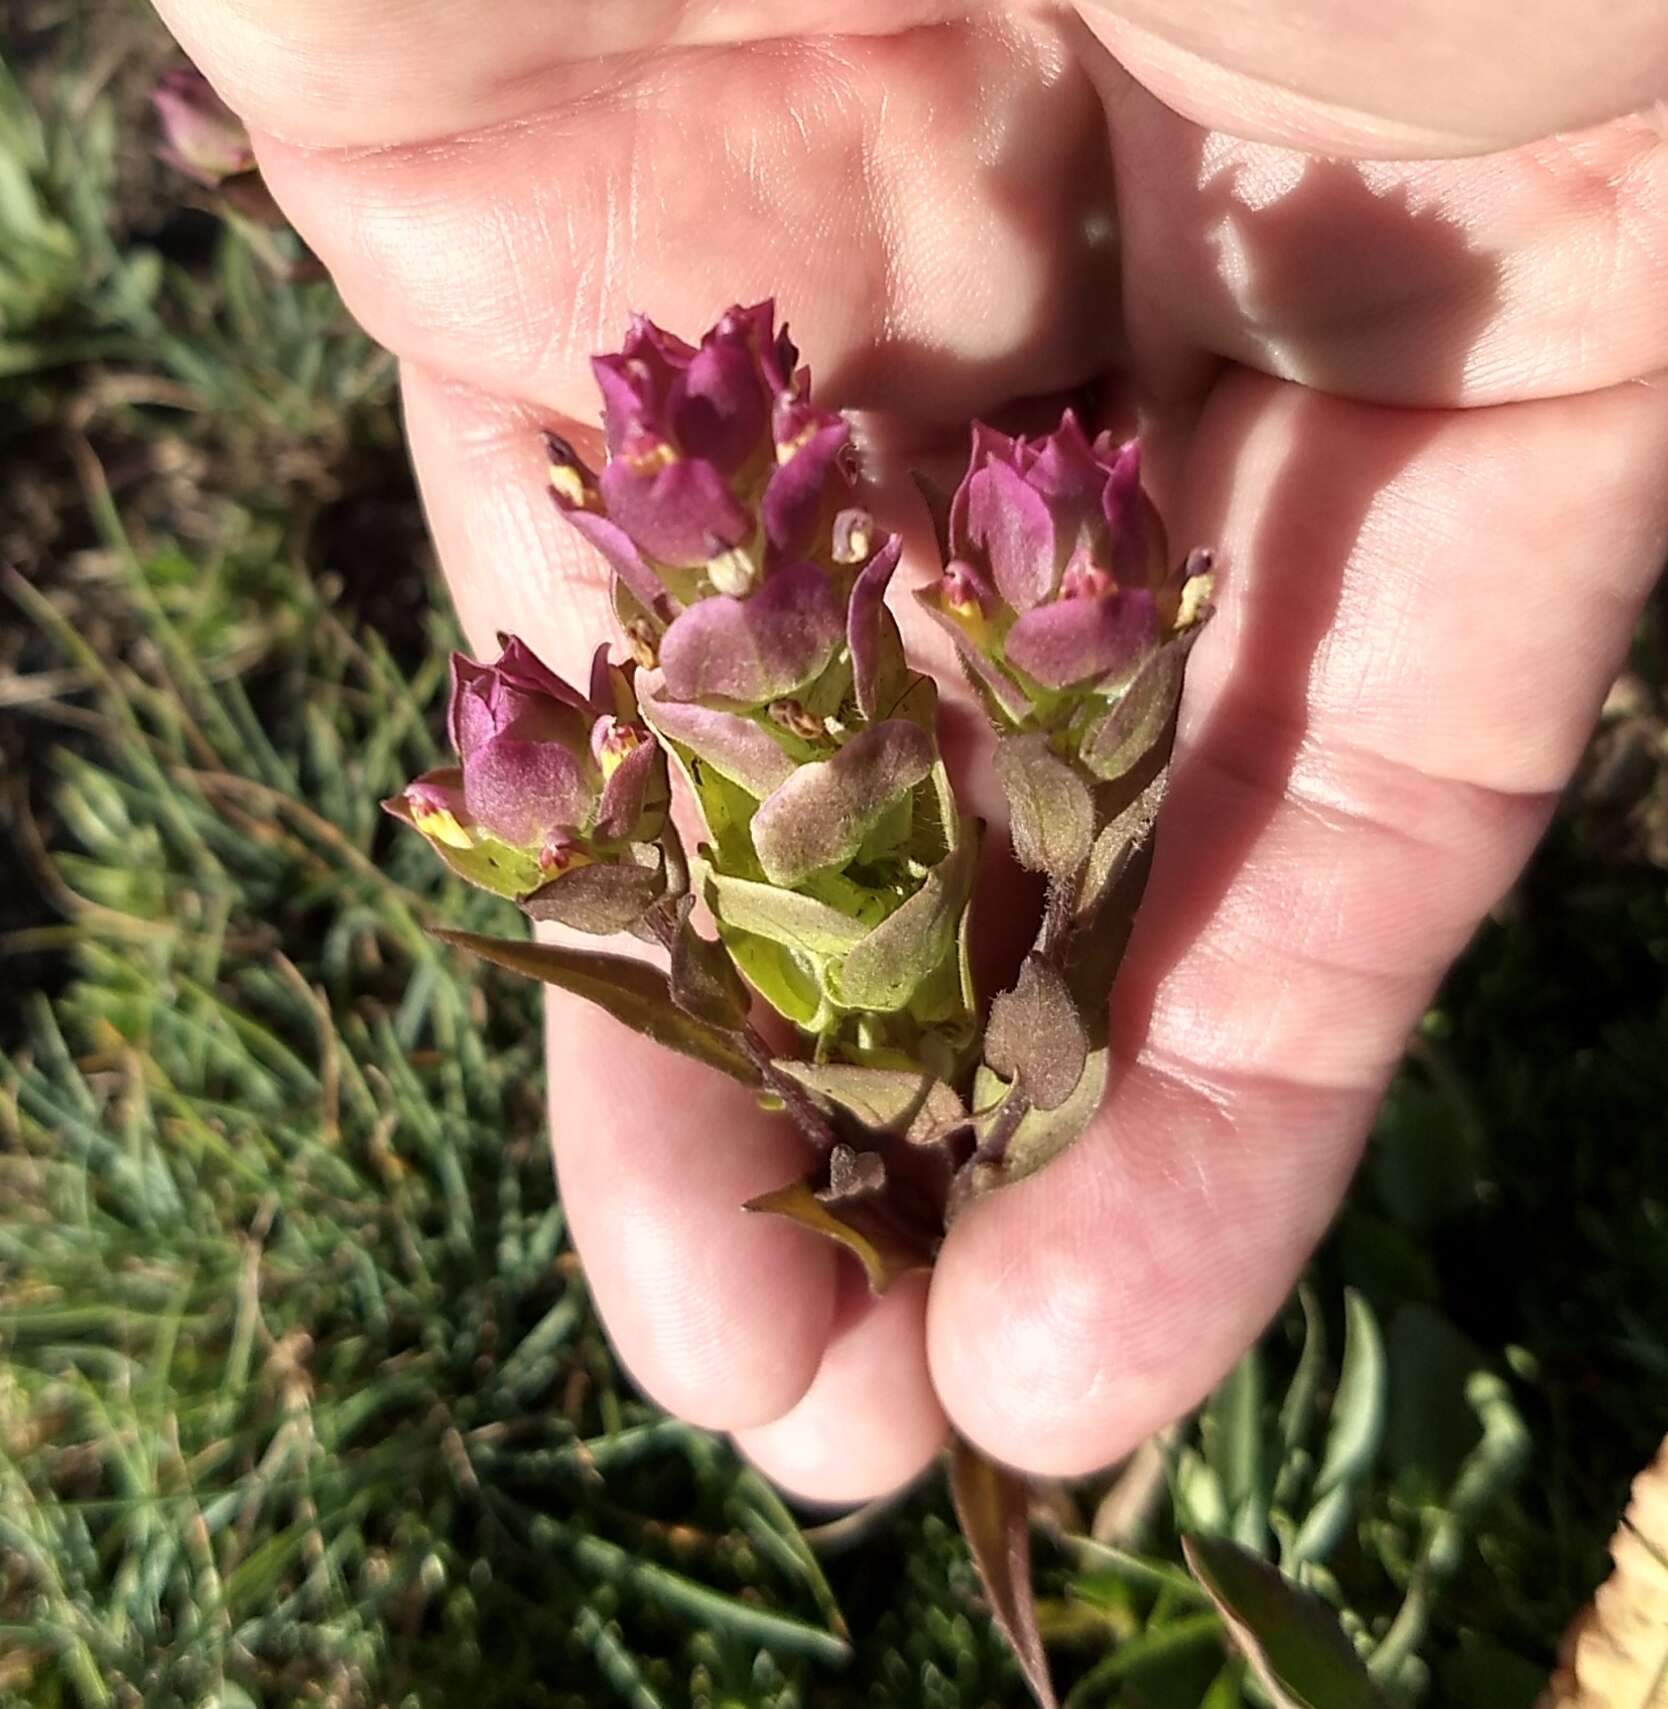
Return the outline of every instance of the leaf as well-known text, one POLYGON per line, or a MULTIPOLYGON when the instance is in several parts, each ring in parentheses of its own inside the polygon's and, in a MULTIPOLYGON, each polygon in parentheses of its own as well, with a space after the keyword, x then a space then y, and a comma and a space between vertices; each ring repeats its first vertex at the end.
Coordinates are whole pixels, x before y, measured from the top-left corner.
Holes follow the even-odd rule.
POLYGON ((670 954, 669 985, 673 1000, 690 1016, 726 1031, 738 1028, 747 1020, 750 1007, 749 992, 724 944, 701 936, 692 923, 693 896, 679 898, 676 930, 670 954))
POLYGON ((783 1216, 844 1247, 860 1261, 874 1294, 881 1295, 902 1275, 930 1265, 931 1256, 912 1243, 870 1228, 858 1229, 834 1208, 824 1203, 806 1182, 798 1181, 746 1201, 745 1210, 783 1216))
POLYGON ((1082 1134, 1099 1109, 1107 1085, 1109 1070, 1109 1055, 1105 1047, 1089 1050, 1083 1072, 1069 1098, 1054 1110, 1031 1109, 1020 1122, 1009 1141, 1004 1156, 1003 1184, 1010 1184, 1041 1169, 1082 1134))
POLYGON ((583 997, 651 1040, 722 1071, 749 1086, 759 1085, 762 1076, 731 1034, 685 1013, 674 1003, 666 976, 650 964, 622 956, 573 950, 532 941, 499 939, 468 932, 436 929, 434 935, 442 941, 468 951, 493 964, 583 997))
POLYGON ((1352 1289, 1345 1292, 1345 1345, 1339 1381, 1332 1403, 1330 1423, 1321 1466, 1312 1490, 1309 1508, 1282 1560, 1291 1569, 1302 1563, 1324 1561, 1341 1540, 1356 1512, 1356 1488, 1379 1454, 1387 1428, 1389 1375, 1387 1354, 1377 1320, 1361 1294, 1352 1289))
POLYGON ((1077 912, 1080 918, 1102 907, 1133 858, 1146 843, 1154 829, 1167 786, 1168 770, 1162 770, 1125 806, 1096 835, 1079 888, 1077 912))
POLYGON ((834 999, 844 1007, 891 1011, 905 1006, 919 983, 955 946, 970 887, 977 844, 971 831, 965 831, 956 849, 927 875, 918 891, 871 931, 845 957, 839 967, 834 999))
POLYGON ((1243 1653, 1277 1709, 1390 1709, 1390 1700, 1378 1689, 1332 1612, 1318 1598, 1284 1578, 1275 1567, 1227 1538, 1186 1535, 1181 1542, 1188 1565, 1219 1611, 1232 1640, 1243 1653))
POLYGON ((1331 1421, 1315 1492, 1318 1499, 1343 1482, 1356 1482, 1370 1468, 1382 1444, 1387 1420, 1388 1364, 1384 1342, 1375 1316, 1361 1293, 1351 1288, 1345 1292, 1345 1341, 1340 1376, 1331 1411, 1331 1421))
POLYGON ((743 977, 771 1007, 795 1025, 813 1029, 826 1003, 815 971, 803 955, 770 940, 719 922, 721 939, 743 977))
POLYGON ((664 862, 652 867, 626 863, 593 862, 568 870, 522 899, 520 907, 533 920, 558 923, 593 935, 607 935, 624 931, 638 922, 665 890, 666 876, 664 862))
POLYGON ((909 677, 899 628, 885 602, 885 593, 899 560, 902 536, 892 535, 854 581, 848 606, 847 641, 852 663, 853 688, 862 716, 872 723, 889 715, 889 708, 900 696, 909 677))
POLYGON ((658 735, 689 750, 726 779, 756 798, 763 798, 793 775, 794 760, 760 721, 737 713, 707 708, 697 703, 674 701, 646 691, 642 701, 643 715, 658 735))
POLYGON ((1094 837, 1094 806, 1088 785, 1062 760, 1050 751, 1048 737, 1040 732, 1005 737, 998 743, 995 764, 1008 801, 1014 850, 1022 865, 1064 881, 1073 878, 1088 860, 1094 837))
POLYGON ((776 885, 795 886, 818 872, 842 867, 854 859, 887 813, 887 809, 930 775, 936 758, 932 737, 911 720, 896 718, 868 727, 850 740, 831 758, 801 765, 762 802, 751 823, 754 846, 767 877, 776 885))
POLYGON ((1301 1283, 1298 1291, 1305 1324, 1303 1344, 1297 1367, 1281 1405, 1278 1426, 1282 1449, 1289 1456, 1306 1444, 1325 1359, 1325 1325, 1312 1289, 1301 1283))
POLYGON ((845 1111, 863 1126, 877 1132, 929 1137, 967 1118, 960 1099, 950 1087, 924 1070, 905 1070, 837 1063, 817 1064, 785 1059, 774 1062, 773 1067, 798 1082, 815 1097, 845 1111))
POLYGON ((762 883, 723 875, 709 868, 702 874, 705 898, 720 922, 814 957, 838 956, 854 949, 870 934, 871 927, 812 897, 762 883))
MULTIPOLYGON (((1154 839, 1151 835, 1166 788, 1167 771, 1162 769, 1100 830, 1077 888, 1077 901, 1067 978, 1082 1014, 1092 1017, 1104 1014, 1127 946, 1150 869, 1154 839)), ((1108 786, 1115 794, 1124 784, 1108 786)))
POLYGON ((998 995, 992 1005, 985 1035, 985 1059, 1004 1079, 1017 1079, 1035 1109, 1053 1111, 1065 1103, 1083 1076, 1088 1054, 1087 1036, 1067 985, 1056 969, 1036 955, 1028 956, 1013 989, 998 995))
POLYGON ((1215 1469, 1198 1449, 1185 1445, 1176 1456, 1172 1477, 1179 1523, 1194 1531, 1213 1535, 1227 1532, 1231 1520, 1226 1493, 1215 1469))
POLYGON ((951 1434, 949 1484, 956 1513, 998 1630, 1011 1648, 1040 1709, 1055 1709, 1056 1700, 1038 1627, 1030 1571, 1028 1493, 1021 1477, 994 1462, 957 1434, 951 1434))
POLYGON ((1564 1636, 1558 1667, 1537 1709, 1664 1709, 1668 1704, 1668 1443, 1666 1439, 1654 1462, 1636 1477, 1628 1509, 1610 1544, 1614 1570, 1564 1636))
POLYGON ((1098 778, 1107 782, 1122 777, 1138 766, 1155 745, 1166 739, 1180 698, 1186 659, 1203 626, 1202 621, 1163 644, 1143 665, 1104 717, 1085 736, 1080 751, 1084 764, 1098 778))
POLYGON ((1263 1473, 1264 1455, 1263 1409, 1264 1385, 1261 1349, 1254 1343, 1210 1397, 1201 1419, 1207 1455, 1220 1481, 1230 1518, 1229 1529, 1236 1541, 1253 1550, 1260 1550, 1266 1540, 1268 1502, 1263 1473))

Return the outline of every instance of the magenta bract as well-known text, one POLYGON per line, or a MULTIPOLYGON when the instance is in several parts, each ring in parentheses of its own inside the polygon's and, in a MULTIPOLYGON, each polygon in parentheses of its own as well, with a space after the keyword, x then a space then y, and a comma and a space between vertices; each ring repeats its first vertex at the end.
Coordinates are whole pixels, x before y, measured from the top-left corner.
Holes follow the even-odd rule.
POLYGON ((488 888, 520 898, 542 879, 580 864, 612 859, 619 845, 652 840, 661 831, 667 795, 664 756, 638 715, 631 670, 608 663, 604 646, 593 661, 589 698, 549 669, 521 640, 511 637, 490 665, 454 653, 447 727, 460 764, 419 778, 388 806, 424 834, 466 876, 488 888))
POLYGON ((843 418, 812 403, 796 351, 768 302, 730 309, 695 347, 638 316, 620 352, 595 358, 608 460, 597 475, 563 441, 550 440, 552 485, 559 508, 608 559, 631 598, 656 627, 667 698, 756 706, 798 691, 827 665, 845 632, 844 593, 862 559, 849 556, 835 524, 850 511, 849 432, 843 418))
POLYGON ((918 595, 925 609, 953 636, 976 683, 999 721, 1019 725, 1033 717, 1038 697, 1073 690, 1114 693, 1169 636, 1182 609, 1181 589, 1194 561, 1176 573, 1167 568, 1164 530, 1141 484, 1138 443, 1117 444, 1105 433, 1090 441, 1069 410, 1055 432, 1035 439, 1012 438, 978 423, 973 430, 969 468, 949 507, 946 569, 939 582, 918 595))

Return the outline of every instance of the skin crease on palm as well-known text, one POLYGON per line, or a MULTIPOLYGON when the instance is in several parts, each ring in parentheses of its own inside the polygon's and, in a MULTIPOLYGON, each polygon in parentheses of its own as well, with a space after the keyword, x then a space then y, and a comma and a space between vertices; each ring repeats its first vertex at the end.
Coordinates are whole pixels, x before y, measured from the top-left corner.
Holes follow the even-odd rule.
MULTIPOLYGON (((836 1502, 881 1494, 929 1462, 949 1420, 991 1453, 1036 1473, 1078 1474, 1108 1461, 1200 1398, 1277 1307, 1344 1190, 1385 1080, 1444 968, 1521 867, 1577 757, 1668 544, 1668 9, 1661 0, 1622 0, 1595 30, 1545 0, 1428 0, 1388 11, 1351 0, 1134 0, 1120 9, 815 0, 498 0, 163 0, 171 27, 253 129, 268 182, 368 328, 401 356, 410 439, 437 546, 470 635, 514 629, 570 675, 609 628, 600 569, 548 508, 536 425, 584 437, 595 411, 587 355, 616 345, 632 308, 693 336, 730 302, 775 294, 829 401, 855 410, 880 472, 879 507, 929 573, 899 472, 911 460, 953 469, 969 420, 1100 380, 1112 416, 1142 423, 1173 545, 1220 548, 1219 616, 1194 654, 1153 880, 1113 1007, 1120 1070, 1093 1130, 1055 1166, 958 1220, 936 1269, 873 1303, 810 1235, 736 1207, 800 1167, 796 1139, 733 1088, 563 1001, 551 1005, 552 1124, 563 1191, 599 1305, 629 1369, 663 1405, 722 1430, 794 1492, 836 1502)), ((973 747, 964 706, 950 712, 956 751, 973 747)), ((913 626, 922 662, 954 672, 913 626)))

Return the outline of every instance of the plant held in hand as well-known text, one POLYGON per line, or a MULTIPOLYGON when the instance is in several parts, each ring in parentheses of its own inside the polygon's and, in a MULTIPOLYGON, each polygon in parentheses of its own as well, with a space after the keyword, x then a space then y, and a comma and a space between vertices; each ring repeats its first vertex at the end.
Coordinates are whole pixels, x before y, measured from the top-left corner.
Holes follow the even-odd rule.
MULTIPOLYGON (((596 358, 607 458, 595 472, 563 440, 548 439, 551 487, 558 509, 608 561, 629 661, 615 665, 599 647, 583 695, 510 637, 494 664, 455 659, 450 731, 460 764, 419 778, 386 807, 418 830, 456 873, 542 919, 599 935, 628 931, 667 950, 664 974, 636 959, 507 940, 463 939, 475 951, 589 997, 648 1035, 757 1085, 813 1142, 817 1167, 751 1205, 792 1218, 854 1252, 875 1290, 932 1261, 947 1224, 970 1198, 1037 1170, 1085 1129, 1107 1082, 1107 998, 1142 882, 1164 784, 1186 656, 1209 611, 1210 554, 1171 561, 1160 520, 1140 484, 1139 446, 1088 437, 1070 412, 1046 438, 1017 440, 976 424, 968 474, 947 503, 932 494, 942 573, 916 597, 954 639, 968 679, 993 723, 1018 859, 1047 879, 1043 923, 1012 987, 984 1003, 972 980, 968 938, 980 828, 962 809, 937 744, 935 682, 910 667, 886 595, 901 549, 863 507, 859 470, 845 420, 812 402, 809 377, 769 302, 731 310, 693 347, 639 317, 620 352, 596 358), (694 799, 703 840, 686 855, 669 811, 669 770, 694 799), (772 1054, 749 1018, 759 1000, 793 1026, 799 1050, 772 1054), (697 929, 699 903, 717 935, 697 929)), ((1022 1574, 1025 1517, 1015 1483, 961 1444, 953 1467, 959 1507, 996 1610, 1040 1698, 1049 1694, 1022 1574)))

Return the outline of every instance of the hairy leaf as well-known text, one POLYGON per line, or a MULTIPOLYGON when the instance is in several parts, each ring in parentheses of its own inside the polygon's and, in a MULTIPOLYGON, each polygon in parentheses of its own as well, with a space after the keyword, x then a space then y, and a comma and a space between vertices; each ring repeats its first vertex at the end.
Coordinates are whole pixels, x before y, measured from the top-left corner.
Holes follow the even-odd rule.
POLYGON ((1202 627, 1202 622, 1163 643, 1141 667, 1107 713, 1086 733, 1080 751, 1084 763, 1095 776, 1108 782, 1131 772, 1157 743, 1166 740, 1181 693, 1186 659, 1202 627))
POLYGON ((1216 1606, 1234 1643, 1238 1646, 1277 1709, 1390 1709, 1390 1703, 1375 1684, 1332 1612, 1317 1597, 1284 1578, 1272 1565, 1225 1537, 1184 1536, 1183 1551, 1189 1567, 1216 1606))
POLYGON ((870 932, 845 957, 839 968, 836 1000, 848 1007, 888 1011, 905 1007, 920 981, 954 948, 971 881, 976 839, 966 834, 957 850, 929 873, 917 892, 870 932))
POLYGON ((1070 766, 1051 751, 1045 734, 1030 733, 1002 738, 996 752, 996 768, 1008 800, 1014 850, 1022 865, 1065 882, 1074 877, 1089 858, 1094 835, 1094 807, 1089 788, 1070 766))
POLYGON ((695 929, 692 919, 693 898, 687 895, 679 900, 677 922, 670 955, 669 982, 673 999, 688 1014, 726 1031, 736 1029, 746 1021, 750 1005, 748 990, 723 943, 705 938, 695 929))
POLYGON ((1005 1185, 1036 1172, 1076 1140, 1085 1130, 1098 1111, 1106 1089, 1110 1061, 1105 1046, 1089 1050, 1084 1069, 1068 1099, 1054 1110, 1032 1109, 1022 1118, 1008 1143, 1004 1157, 1003 1180, 1005 1185))
POLYGON ((852 950, 868 936, 869 926, 810 896, 745 879, 730 877, 707 869, 703 874, 705 899, 721 922, 811 956, 835 956, 852 950))
POLYGON ((878 1132, 928 1138, 967 1118, 960 1099, 948 1085, 926 1072, 838 1063, 817 1064, 781 1059, 772 1065, 798 1082, 815 1097, 846 1112, 863 1126, 878 1132))
POLYGON ((847 635, 852 664, 853 688, 862 716, 871 722, 891 716, 891 706, 903 692, 908 675, 901 636, 896 622, 885 602, 885 592, 898 563, 902 537, 892 536, 856 578, 848 606, 847 635))
POLYGON ((985 1060, 1003 1078, 1017 1079, 1035 1109, 1053 1112, 1066 1102, 1083 1076, 1088 1052, 1087 1035, 1068 987, 1058 971, 1035 954, 1028 957, 1012 990, 999 994, 992 1004, 985 1037, 985 1060))
POLYGON ((596 936, 622 932, 634 925, 663 893, 666 885, 664 862, 649 867, 634 864, 593 862, 570 869, 523 899, 520 907, 534 920, 555 922, 596 936))
POLYGON ((697 602, 678 616, 661 642, 660 663, 668 695, 681 703, 717 699, 755 706, 797 693, 818 675, 846 636, 843 605, 820 567, 800 562, 770 574, 750 598, 717 595, 697 602))
POLYGON ((469 932, 436 930, 435 937, 504 968, 585 998, 649 1039, 716 1068, 749 1085, 760 1084, 760 1073, 731 1034, 685 1013, 673 1000, 666 975, 647 963, 616 955, 577 951, 527 940, 499 939, 469 932))
POLYGON ((720 938, 746 982, 776 1011, 797 1026, 813 1030, 827 1002, 814 968, 806 957, 778 943, 719 921, 720 938))
POLYGON ((1135 855, 1141 850, 1153 832, 1168 784, 1168 768, 1160 771, 1147 786, 1097 833, 1079 888, 1077 909, 1080 916, 1089 914, 1106 902, 1135 855))
POLYGON ((781 1215, 842 1246, 860 1261, 874 1294, 882 1294, 902 1275, 930 1264, 930 1255, 912 1243, 869 1228, 860 1230, 834 1207, 824 1203, 806 1182, 800 1181, 747 1200, 746 1210, 781 1215))
POLYGON ((659 678, 646 674, 642 687, 642 713, 657 733, 669 741, 684 746, 720 774, 756 798, 763 798, 793 775, 795 761, 761 721, 744 714, 663 698, 659 678))
POLYGON ((1053 1709, 1056 1702, 1037 1621, 1031 1578, 1027 1488, 1021 1477, 996 1463, 958 1435, 951 1434, 949 1484, 956 1513, 998 1630, 1009 1644, 1040 1709, 1053 1709))
POLYGON ((928 777, 935 759, 932 737, 911 721, 893 718, 862 731, 830 759, 802 765, 762 803, 752 822, 754 845, 767 876, 777 885, 794 885, 819 872, 851 862, 892 804, 928 777))

